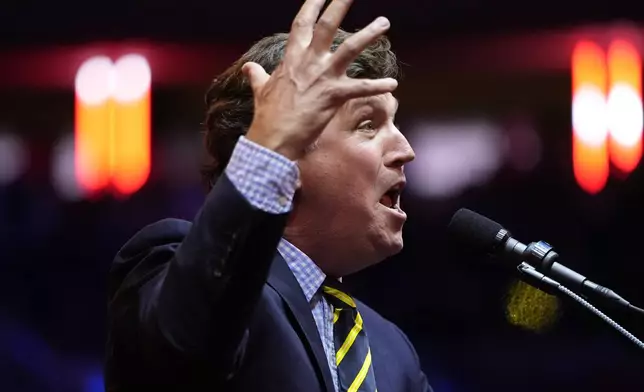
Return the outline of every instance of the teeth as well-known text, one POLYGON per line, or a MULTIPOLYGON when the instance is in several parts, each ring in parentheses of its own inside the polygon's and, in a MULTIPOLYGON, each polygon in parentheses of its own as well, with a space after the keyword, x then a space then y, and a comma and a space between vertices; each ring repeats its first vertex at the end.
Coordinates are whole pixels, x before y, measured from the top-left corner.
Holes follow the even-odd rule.
POLYGON ((393 194, 389 196, 390 203, 389 208, 394 209, 396 209, 398 204, 398 196, 397 194, 393 194))

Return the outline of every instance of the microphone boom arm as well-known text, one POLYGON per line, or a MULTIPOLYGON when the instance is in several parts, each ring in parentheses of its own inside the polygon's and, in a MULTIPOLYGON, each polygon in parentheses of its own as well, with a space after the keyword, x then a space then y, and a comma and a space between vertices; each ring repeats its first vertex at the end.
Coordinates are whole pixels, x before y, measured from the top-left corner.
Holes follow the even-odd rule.
MULTIPOLYGON (((522 275, 529 278, 524 280, 528 283, 542 290, 544 289, 538 286, 544 286, 562 293, 571 298, 596 315, 640 348, 644 350, 644 343, 616 322, 606 315, 580 296, 575 293, 555 280, 538 271, 532 266, 523 261, 517 268, 522 275), (534 285, 534 281, 540 282, 538 284, 534 285)), ((543 290, 547 292, 551 290, 543 290)), ((635 308, 641 310, 643 309, 635 308)))
POLYGON ((510 255, 519 263, 526 263, 532 266, 538 271, 554 279, 561 280, 563 284, 571 288, 582 295, 610 302, 623 308, 640 314, 644 314, 644 310, 632 305, 622 297, 610 289, 591 281, 584 276, 558 262, 559 255, 553 249, 549 244, 543 241, 533 242, 527 245, 513 238, 507 230, 501 228, 496 235, 496 239, 503 247, 506 255, 510 255))

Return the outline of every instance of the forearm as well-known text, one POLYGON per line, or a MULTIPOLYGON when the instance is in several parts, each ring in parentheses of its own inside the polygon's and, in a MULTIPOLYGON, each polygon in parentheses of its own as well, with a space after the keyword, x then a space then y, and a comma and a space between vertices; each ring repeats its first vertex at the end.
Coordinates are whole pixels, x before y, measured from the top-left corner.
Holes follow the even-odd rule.
POLYGON ((230 188, 222 191, 223 187, 232 188, 223 177, 215 187, 195 220, 189 233, 178 248, 159 290, 159 302, 156 310, 158 314, 160 324, 182 350, 212 352, 203 343, 219 344, 217 336, 224 342, 236 341, 244 331, 247 320, 266 280, 276 247, 281 237, 286 220, 286 214, 270 214, 251 207, 241 195, 233 195, 230 188))
POLYGON ((186 237, 178 247, 174 257, 167 267, 151 298, 158 297, 154 307, 148 308, 154 311, 154 321, 162 334, 178 350, 206 357, 218 355, 214 360, 228 362, 232 361, 266 280, 275 251, 284 229, 297 181, 297 170, 293 163, 247 141, 242 141, 234 153, 225 175, 215 184, 186 237))

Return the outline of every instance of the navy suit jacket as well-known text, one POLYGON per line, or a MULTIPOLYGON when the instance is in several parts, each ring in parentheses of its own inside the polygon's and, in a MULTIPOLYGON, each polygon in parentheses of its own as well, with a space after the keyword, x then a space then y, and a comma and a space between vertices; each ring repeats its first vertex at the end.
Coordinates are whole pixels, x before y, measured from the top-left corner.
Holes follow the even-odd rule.
MULTIPOLYGON (((162 220, 139 231, 117 254, 109 277, 108 332, 105 377, 106 391, 227 391, 332 392, 334 388, 325 353, 308 303, 296 279, 276 249, 286 224, 287 214, 278 215, 266 213, 251 206, 224 175, 213 188, 193 223, 174 219, 162 220)), ((431 391, 413 348, 403 333, 393 324, 357 300, 370 341, 376 381, 380 392, 431 391)))

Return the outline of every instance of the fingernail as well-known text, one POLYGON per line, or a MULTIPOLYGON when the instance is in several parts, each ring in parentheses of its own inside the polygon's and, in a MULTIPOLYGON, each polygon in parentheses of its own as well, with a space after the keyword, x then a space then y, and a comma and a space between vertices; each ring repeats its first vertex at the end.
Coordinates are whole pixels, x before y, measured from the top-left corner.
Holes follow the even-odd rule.
POLYGON ((389 27, 390 23, 388 19, 384 17, 378 17, 376 20, 377 25, 380 27, 385 28, 389 27))

